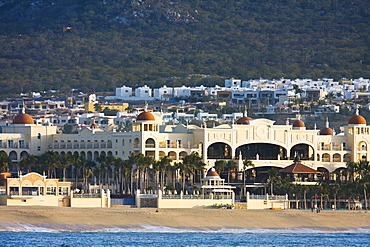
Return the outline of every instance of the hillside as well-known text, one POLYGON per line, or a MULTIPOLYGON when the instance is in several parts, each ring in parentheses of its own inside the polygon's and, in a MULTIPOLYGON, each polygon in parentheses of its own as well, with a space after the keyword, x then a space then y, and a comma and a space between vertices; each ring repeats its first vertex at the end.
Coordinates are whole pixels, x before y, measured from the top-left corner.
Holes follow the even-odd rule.
POLYGON ((123 85, 133 86, 146 84, 155 87, 165 84, 172 86, 185 85, 204 85, 223 84, 223 79, 232 77, 244 79, 255 78, 315 78, 328 77, 338 79, 344 77, 351 78, 370 77, 369 45, 370 41, 370 1, 325 0, 321 1, 307 0, 284 1, 224 0, 215 1, 195 0, 129 0, 95 0, 83 1, 61 0, 1 0, 0 5, 0 76, 1 94, 6 95, 34 90, 61 89, 67 91, 71 88, 77 88, 85 92, 107 91, 123 85))

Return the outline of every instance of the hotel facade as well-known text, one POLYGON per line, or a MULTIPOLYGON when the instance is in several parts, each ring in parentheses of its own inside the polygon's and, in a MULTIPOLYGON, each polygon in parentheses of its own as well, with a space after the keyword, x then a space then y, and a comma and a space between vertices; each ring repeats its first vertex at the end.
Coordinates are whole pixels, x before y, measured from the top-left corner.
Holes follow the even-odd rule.
POLYGON ((163 125, 161 114, 144 111, 138 115, 133 124, 132 132, 118 132, 114 130, 106 131, 99 129, 96 124, 83 128, 76 134, 65 134, 57 133, 57 126, 35 125, 32 117, 27 114, 22 113, 15 117, 12 124, 2 127, 2 133, 0 133, 0 149, 6 152, 15 164, 29 155, 40 155, 48 150, 52 150, 60 154, 78 155, 88 160, 95 160, 102 155, 112 155, 126 160, 133 153, 141 153, 157 160, 167 155, 174 161, 180 162, 186 155, 196 152, 201 156, 207 168, 205 172, 214 165, 217 160, 237 160, 239 172, 243 170, 242 160, 247 159, 252 161, 256 169, 272 167, 283 168, 292 164, 294 157, 298 155, 302 163, 311 168, 322 172, 331 173, 338 177, 346 167, 346 162, 351 161, 356 162, 363 159, 367 160, 370 154, 370 126, 366 126, 366 120, 358 114, 349 118, 347 123, 340 128, 341 132, 336 134, 328 125, 323 129, 307 129, 303 121, 297 120, 291 124, 276 125, 274 121, 267 119, 254 119, 244 116, 232 124, 225 124, 211 128, 199 127, 192 125, 163 125))

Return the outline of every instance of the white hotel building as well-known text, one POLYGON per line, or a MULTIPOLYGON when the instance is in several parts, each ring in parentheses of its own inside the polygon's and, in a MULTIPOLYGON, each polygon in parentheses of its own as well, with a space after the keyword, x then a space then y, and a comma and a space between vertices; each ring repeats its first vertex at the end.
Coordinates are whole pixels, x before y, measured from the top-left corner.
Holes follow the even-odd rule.
POLYGON ((269 119, 252 119, 244 116, 232 124, 226 124, 211 128, 202 128, 192 125, 163 125, 160 113, 152 113, 144 111, 137 116, 131 132, 118 132, 114 130, 104 131, 98 128, 96 124, 81 129, 78 134, 59 134, 55 126, 35 125, 32 117, 27 114, 20 114, 7 126, 3 126, 0 135, 0 150, 4 150, 15 163, 30 154, 35 155, 40 155, 46 151, 53 150, 61 154, 75 154, 90 160, 94 160, 101 155, 112 155, 126 160, 131 153, 142 153, 152 157, 157 160, 167 155, 174 161, 180 162, 184 156, 196 152, 202 157, 208 168, 212 167, 217 160, 223 159, 228 160, 232 159, 238 162, 239 170, 243 170, 242 159, 251 159, 256 170, 273 167, 284 168, 291 164, 297 153, 304 165, 320 171, 340 175, 345 168, 347 160, 356 162, 370 157, 370 128, 363 117, 359 115, 352 116, 342 128, 340 133, 336 133, 328 126, 322 130, 314 129, 307 129, 303 121, 297 120, 293 124, 277 125, 269 119))

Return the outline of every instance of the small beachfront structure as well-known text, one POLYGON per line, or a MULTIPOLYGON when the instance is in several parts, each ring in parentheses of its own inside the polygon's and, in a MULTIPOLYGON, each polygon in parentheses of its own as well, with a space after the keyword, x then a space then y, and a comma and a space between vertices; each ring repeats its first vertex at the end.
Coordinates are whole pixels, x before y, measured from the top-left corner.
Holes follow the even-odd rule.
POLYGON ((12 173, 2 173, 0 195, 0 205, 13 206, 50 206, 73 207, 110 207, 110 194, 109 189, 106 193, 102 190, 100 194, 82 194, 76 193, 75 195, 71 189, 71 182, 62 182, 57 179, 51 179, 39 174, 35 172, 33 172, 16 177, 12 177, 12 173))
POLYGON ((182 190, 180 194, 167 192, 168 193, 164 193, 160 190, 155 194, 140 194, 139 189, 136 194, 136 206, 140 208, 141 207, 173 208, 192 208, 203 207, 220 206, 224 207, 229 206, 233 206, 235 202, 235 194, 232 186, 226 185, 224 179, 221 179, 217 172, 212 168, 207 173, 206 177, 201 180, 201 193, 198 191, 191 194, 183 194, 182 190))
POLYGON ((71 182, 61 182, 57 179, 49 179, 44 176, 34 172, 25 175, 21 175, 16 178, 10 177, 6 178, 5 191, 6 194, 0 196, 0 204, 3 205, 18 205, 16 206, 22 205, 33 206, 37 205, 52 206, 70 206, 71 182))

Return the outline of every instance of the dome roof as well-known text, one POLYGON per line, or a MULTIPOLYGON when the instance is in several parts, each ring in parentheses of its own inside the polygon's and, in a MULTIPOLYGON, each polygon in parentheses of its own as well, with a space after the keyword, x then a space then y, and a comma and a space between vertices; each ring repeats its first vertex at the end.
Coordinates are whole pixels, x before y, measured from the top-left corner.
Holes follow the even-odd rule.
POLYGON ((247 125, 249 124, 249 120, 252 120, 252 118, 244 116, 244 117, 241 118, 236 121, 236 124, 243 125, 247 125))
POLYGON ((206 176, 209 177, 209 176, 214 177, 219 177, 219 175, 215 170, 213 167, 212 169, 208 170, 208 171, 206 176))
POLYGON ((149 112, 143 111, 145 112, 142 112, 137 116, 136 121, 154 121, 155 119, 153 114, 149 112))
POLYGON ((297 120, 293 123, 293 127, 305 127, 305 123, 301 120, 297 120))
POLYGON ((321 130, 319 133, 321 135, 333 135, 333 129, 326 127, 322 129, 321 130))
POLYGON ((19 114, 14 118, 12 123, 15 124, 34 124, 34 122, 33 118, 29 115, 24 113, 21 113, 19 114))
POLYGON ((89 127, 92 129, 99 129, 98 125, 95 123, 94 123, 89 127))
POLYGON ((349 119, 348 124, 366 124, 366 122, 365 118, 360 115, 357 115, 353 116, 349 119))

